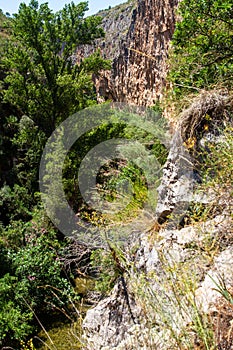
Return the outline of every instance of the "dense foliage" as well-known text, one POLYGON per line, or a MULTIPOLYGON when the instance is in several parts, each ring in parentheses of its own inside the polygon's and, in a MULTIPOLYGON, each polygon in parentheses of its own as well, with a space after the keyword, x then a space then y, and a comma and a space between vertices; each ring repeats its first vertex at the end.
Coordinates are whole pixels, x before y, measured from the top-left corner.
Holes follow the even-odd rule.
POLYGON ((64 269, 60 257, 60 253, 66 243, 62 237, 47 219, 40 204, 40 196, 38 192, 38 175, 40 159, 46 140, 60 122, 76 111, 96 103, 96 98, 92 77, 93 73, 97 74, 102 69, 109 67, 109 62, 102 59, 99 51, 77 63, 75 54, 78 45, 89 44, 104 34, 100 26, 101 21, 99 17, 83 18, 89 6, 84 2, 77 5, 73 3, 67 5, 59 12, 53 13, 46 3, 39 6, 38 1, 32 0, 29 5, 21 3, 18 13, 8 18, 0 12, 0 77, 1 81, 0 102, 0 259, 0 347, 6 345, 19 346, 19 342, 32 334, 39 325, 37 321, 44 314, 58 311, 69 313, 70 301, 76 298, 68 275, 64 269))
MULTIPOLYGON (((62 264, 67 258, 62 255, 68 242, 46 217, 42 207, 38 184, 40 159, 45 145, 48 138, 58 125, 73 113, 97 103, 92 76, 109 67, 109 62, 103 59, 98 50, 89 57, 76 60, 76 50, 79 45, 90 44, 94 39, 104 36, 99 17, 83 17, 87 8, 87 3, 65 5, 63 10, 53 14, 46 3, 39 6, 38 1, 32 0, 29 5, 21 4, 18 13, 8 19, 1 13, 1 19, 5 29, 1 44, 1 56, 0 127, 0 236, 0 346, 5 345, 18 346, 20 341, 26 341, 39 325, 38 320, 46 314, 58 311, 71 315, 70 304, 76 298, 71 283, 73 276, 62 264)), ((113 122, 94 129, 82 136, 72 147, 65 160, 63 172, 63 184, 67 199, 74 210, 85 219, 97 225, 101 222, 113 222, 111 217, 103 217, 86 205, 83 201, 78 188, 77 170, 86 154, 95 146, 103 141, 121 137, 140 141, 146 144, 148 151, 165 161, 167 153, 165 147, 152 137, 150 133, 126 124, 113 122)), ((100 195, 111 203, 117 199, 116 187, 127 188, 128 181, 132 184, 133 197, 125 211, 119 214, 118 221, 130 218, 134 213, 135 208, 141 208, 147 196, 147 183, 139 164, 144 162, 144 156, 137 147, 134 151, 134 162, 128 162, 123 159, 114 160, 101 168, 97 177, 100 195)), ((88 110, 88 118, 102 118, 103 110, 95 107, 92 111, 88 110)), ((53 161, 59 156, 59 150, 49 155, 53 161)), ((54 168, 48 164, 48 172, 54 173, 54 168)), ((110 107, 106 104, 106 113, 112 114, 110 107)), ((52 204, 57 208, 59 199, 52 204)), ((124 112, 119 110, 120 120, 124 112)), ((98 264, 98 258, 95 258, 93 264, 98 264)), ((134 119, 133 112, 129 118, 134 119)))
MULTIPOLYGON (((88 3, 84 2, 77 5, 71 3, 55 14, 50 9, 47 3, 41 5, 35 0, 31 0, 29 5, 21 4, 18 13, 12 17, 0 13, 0 216, 0 346, 19 346, 21 340, 26 341, 36 330, 39 318, 49 313, 60 311, 66 314, 70 312, 70 301, 75 301, 77 297, 70 282, 73 277, 64 267, 63 263, 66 257, 61 256, 66 250, 67 242, 47 218, 41 205, 38 181, 39 165, 43 149, 48 138, 58 125, 72 114, 97 103, 92 76, 109 67, 110 63, 102 58, 98 50, 89 57, 77 60, 76 50, 79 45, 90 44, 96 39, 104 36, 99 17, 85 17, 88 3)), ((179 7, 181 18, 174 33, 170 78, 173 84, 172 94, 181 99, 187 92, 207 89, 215 83, 230 87, 233 70, 233 7, 230 0, 183 0, 179 7)), ((102 216, 96 211, 92 210, 83 202, 78 187, 77 170, 86 154, 95 146, 103 141, 118 138, 138 140, 145 145, 146 150, 162 164, 167 160, 167 150, 156 138, 152 138, 150 131, 127 125, 111 123, 95 129, 81 137, 72 147, 67 155, 63 170, 63 183, 68 202, 81 217, 97 225, 102 222, 119 226, 119 222, 130 220, 135 214, 134 209, 142 208, 148 194, 148 184, 142 169, 144 159, 151 160, 134 144, 132 161, 126 161, 123 156, 119 159, 114 159, 102 166, 97 175, 99 193, 110 203, 117 199, 119 187, 123 189, 123 196, 127 194, 128 182, 132 185, 133 198, 118 216, 113 218, 109 215, 102 216)), ((97 250, 85 257, 95 269, 98 264, 99 280, 96 287, 103 292, 109 291, 115 281, 122 273, 118 266, 125 263, 123 253, 113 249, 108 252, 97 250)), ((216 149, 224 154, 224 161, 216 156, 213 160, 213 167, 221 169, 221 162, 227 168, 232 159, 227 149, 233 142, 228 134, 229 140, 226 148, 216 149)), ((228 185, 229 179, 224 172, 218 171, 218 177, 228 185)), ((50 155, 51 159, 59 157, 58 152, 50 155)), ((162 112, 155 106, 156 116, 162 112)), ((98 109, 96 108, 93 116, 97 118, 98 109)), ((153 192, 151 200, 156 200, 153 192)))
POLYGON ((61 245, 52 229, 45 228, 46 224, 42 220, 41 213, 37 212, 31 222, 13 221, 6 229, 2 229, 0 240, 0 259, 1 263, 0 280, 0 331, 1 345, 6 344, 15 344, 29 335, 37 325, 35 322, 35 314, 38 318, 43 313, 67 309, 69 298, 75 298, 71 285, 62 271, 62 267, 59 257, 59 252, 61 245))
MULTIPOLYGON (((96 102, 92 80, 92 73, 96 73, 104 67, 108 67, 108 63, 101 58, 98 52, 76 64, 72 61, 72 57, 75 53, 77 45, 89 43, 94 39, 103 35, 103 31, 99 27, 100 21, 98 17, 84 18, 84 14, 87 9, 87 3, 73 4, 66 5, 64 9, 54 14, 45 3, 39 7, 38 1, 31 1, 30 5, 21 4, 18 12, 11 21, 12 35, 5 46, 5 53, 2 59, 2 65, 3 83, 3 88, 0 96, 2 100, 1 107, 3 113, 0 128, 3 133, 1 140, 1 158, 4 164, 2 169, 0 182, 7 185, 18 184, 26 194, 31 196, 31 204, 36 204, 32 197, 38 186, 38 166, 42 150, 46 140, 58 123, 66 118, 74 112, 96 102)), ((24 205, 29 210, 29 203, 24 205)), ((8 212, 4 215, 9 216, 8 212)))
POLYGON ((5 82, 9 85, 4 94, 4 100, 18 107, 35 122, 36 126, 48 136, 55 128, 57 124, 73 113, 87 106, 95 100, 95 96, 91 77, 93 72, 97 72, 101 69, 107 67, 106 63, 100 56, 98 52, 84 60, 79 64, 75 64, 75 52, 78 45, 91 43, 96 38, 103 36, 103 31, 99 27, 100 17, 83 18, 87 7, 87 3, 81 3, 77 5, 73 3, 66 5, 64 9, 54 14, 45 3, 39 7, 38 2, 34 0, 29 5, 21 4, 12 22, 12 27, 14 44, 9 45, 3 62, 8 71, 8 75, 5 82))
POLYGON ((233 70, 233 10, 232 1, 228 0, 183 0, 179 6, 179 12, 181 19, 177 24, 173 40, 173 51, 171 61, 171 69, 170 76, 174 86, 175 92, 178 94, 194 92, 201 88, 208 88, 212 85, 220 82, 225 85, 231 85, 233 70))

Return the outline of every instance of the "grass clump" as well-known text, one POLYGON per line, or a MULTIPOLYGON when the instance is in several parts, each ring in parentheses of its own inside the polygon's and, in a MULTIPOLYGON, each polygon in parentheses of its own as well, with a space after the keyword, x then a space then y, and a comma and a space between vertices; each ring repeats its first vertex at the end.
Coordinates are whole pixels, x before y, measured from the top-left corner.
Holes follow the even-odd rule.
POLYGON ((184 350, 199 349, 198 346, 203 349, 210 350, 215 349, 215 342, 213 328, 208 316, 202 313, 199 306, 196 302, 195 295, 195 291, 198 285, 198 277, 193 274, 188 264, 179 263, 172 260, 169 262, 166 256, 160 253, 160 273, 154 272, 149 277, 142 273, 134 279, 132 288, 136 293, 137 302, 139 303, 143 311, 143 316, 148 328, 148 338, 153 339, 153 341, 148 349, 154 349, 155 345, 165 349, 177 349, 184 350), (150 280, 154 281, 153 285, 150 280))

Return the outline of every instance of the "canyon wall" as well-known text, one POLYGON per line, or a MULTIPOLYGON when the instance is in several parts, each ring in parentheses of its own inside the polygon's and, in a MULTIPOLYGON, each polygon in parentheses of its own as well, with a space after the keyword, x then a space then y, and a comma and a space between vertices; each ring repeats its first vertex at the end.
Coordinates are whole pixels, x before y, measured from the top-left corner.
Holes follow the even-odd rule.
POLYGON ((133 0, 109 10, 103 11, 99 13, 103 18, 103 27, 106 33, 106 37, 104 41, 97 41, 95 46, 100 48, 104 57, 109 58, 113 60, 111 71, 103 72, 100 77, 94 77, 95 84, 97 89, 98 99, 102 101, 109 99, 120 102, 124 102, 147 106, 155 104, 161 97, 163 88, 166 84, 167 64, 168 53, 172 36, 175 28, 175 12, 178 4, 178 0, 139 0, 136 2, 133 0))

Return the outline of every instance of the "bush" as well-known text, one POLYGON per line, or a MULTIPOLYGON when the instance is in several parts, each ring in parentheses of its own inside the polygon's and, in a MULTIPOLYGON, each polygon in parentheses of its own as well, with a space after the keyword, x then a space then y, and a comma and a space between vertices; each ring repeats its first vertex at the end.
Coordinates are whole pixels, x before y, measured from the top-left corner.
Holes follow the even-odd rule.
POLYGON ((47 312, 63 311, 63 313, 68 311, 71 298, 75 300, 75 296, 73 288, 65 275, 60 261, 59 254, 62 244, 57 238, 56 233, 52 228, 45 225, 45 220, 40 209, 34 213, 34 217, 32 221, 24 225, 22 221, 14 222, 5 230, 2 226, 2 231, 0 235, 0 260, 5 263, 1 265, 0 278, 0 336, 3 344, 23 340, 33 332, 36 328, 36 318, 47 312))
POLYGON ((233 53, 233 48, 232 44, 233 36, 233 31, 232 2, 229 0, 183 0, 179 6, 179 14, 182 20, 177 24, 173 39, 173 51, 171 59, 171 67, 170 78, 174 86, 174 91, 177 96, 196 91, 203 88, 207 88, 212 84, 220 83, 231 85, 233 70, 233 63, 232 59, 233 53))

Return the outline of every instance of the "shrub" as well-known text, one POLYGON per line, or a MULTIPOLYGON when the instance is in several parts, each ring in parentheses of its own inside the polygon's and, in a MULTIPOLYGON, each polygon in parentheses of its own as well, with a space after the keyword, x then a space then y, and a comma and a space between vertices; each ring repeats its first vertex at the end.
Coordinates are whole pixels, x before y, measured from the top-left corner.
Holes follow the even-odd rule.
POLYGON ((0 302, 1 306, 0 310, 0 334, 3 344, 12 344, 16 341, 23 340, 33 332, 36 328, 36 319, 47 312, 53 312, 57 311, 65 313, 68 312, 70 301, 76 299, 73 289, 63 270, 59 255, 62 243, 58 241, 56 233, 51 227, 45 225, 45 219, 42 212, 39 210, 34 213, 34 219, 26 224, 22 222, 14 222, 6 229, 3 228, 0 236, 0 260, 4 262, 3 269, 1 264, 0 279, 0 302))
POLYGON ((231 85, 233 71, 232 50, 232 41, 233 37, 232 32, 233 28, 232 9, 232 2, 229 0, 185 0, 179 3, 179 14, 182 19, 177 24, 173 39, 173 51, 171 59, 171 65, 170 78, 174 86, 174 92, 176 96, 184 95, 188 93, 196 91, 203 88, 208 88, 212 84, 220 83, 231 85))

